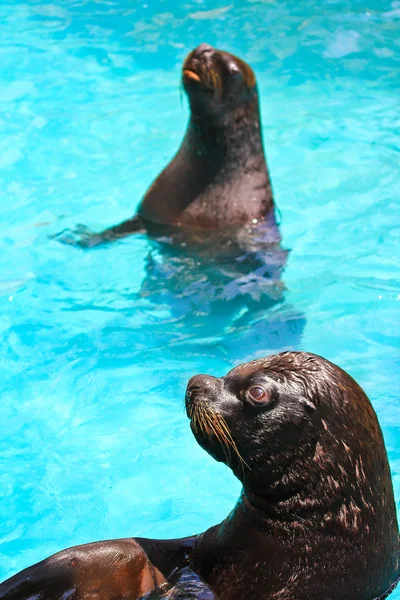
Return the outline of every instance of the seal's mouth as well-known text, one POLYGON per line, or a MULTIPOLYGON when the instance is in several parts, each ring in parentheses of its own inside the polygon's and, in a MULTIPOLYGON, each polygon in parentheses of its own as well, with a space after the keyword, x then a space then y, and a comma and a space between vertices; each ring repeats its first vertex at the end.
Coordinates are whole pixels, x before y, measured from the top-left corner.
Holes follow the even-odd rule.
POLYGON ((198 86, 208 91, 213 92, 216 96, 220 97, 222 93, 222 80, 217 68, 211 64, 192 59, 185 62, 182 72, 182 78, 183 84, 186 89, 192 91, 193 90, 192 86, 195 85, 194 90, 198 90, 198 86))
POLYGON ((196 81, 201 82, 201 78, 200 77, 194 70, 188 69, 183 69, 183 77, 187 79, 196 81))

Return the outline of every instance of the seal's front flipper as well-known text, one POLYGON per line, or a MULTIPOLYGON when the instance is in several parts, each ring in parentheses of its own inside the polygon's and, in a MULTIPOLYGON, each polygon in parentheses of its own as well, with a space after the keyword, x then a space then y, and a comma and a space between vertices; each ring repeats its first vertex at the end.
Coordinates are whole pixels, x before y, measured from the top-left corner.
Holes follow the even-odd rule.
POLYGON ((98 233, 94 232, 86 225, 80 224, 72 229, 66 229, 57 234, 50 236, 51 238, 56 240, 61 243, 75 246, 87 249, 127 236, 133 233, 145 232, 146 228, 143 220, 137 214, 131 219, 127 220, 117 225, 98 233))
POLYGON ((142 547, 133 538, 100 542, 73 547, 58 553, 24 570, 0 584, 0 600, 87 600, 91 598, 101 598, 101 600, 114 600, 118 598, 127 598, 134 600, 156 588, 165 582, 165 578, 155 566, 151 564, 142 547))
POLYGON ((102 243, 101 234, 97 234, 85 225, 79 224, 72 229, 68 228, 56 234, 50 235, 49 237, 63 244, 75 246, 83 248, 89 248, 98 245, 102 243))

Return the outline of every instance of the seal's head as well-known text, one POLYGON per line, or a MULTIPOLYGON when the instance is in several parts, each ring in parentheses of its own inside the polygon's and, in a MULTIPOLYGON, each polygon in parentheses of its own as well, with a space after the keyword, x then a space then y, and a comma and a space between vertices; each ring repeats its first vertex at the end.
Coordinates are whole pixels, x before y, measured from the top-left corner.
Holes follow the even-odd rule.
POLYGON ((186 396, 186 408, 196 440, 212 457, 229 465, 244 485, 244 492, 253 503, 271 503, 286 510, 286 516, 294 513, 307 519, 311 512, 320 519, 322 514, 327 523, 337 521, 351 528, 358 528, 366 513, 375 514, 379 509, 396 521, 389 467, 380 428, 374 411, 366 395, 356 382, 343 370, 319 356, 301 352, 287 352, 240 365, 221 378, 198 374, 189 381, 186 396))
POLYGON ((248 64, 239 58, 227 52, 215 49, 210 45, 202 43, 189 54, 183 64, 182 75, 183 86, 188 95, 192 111, 213 114, 226 113, 227 109, 257 101, 257 87, 254 72, 248 64))

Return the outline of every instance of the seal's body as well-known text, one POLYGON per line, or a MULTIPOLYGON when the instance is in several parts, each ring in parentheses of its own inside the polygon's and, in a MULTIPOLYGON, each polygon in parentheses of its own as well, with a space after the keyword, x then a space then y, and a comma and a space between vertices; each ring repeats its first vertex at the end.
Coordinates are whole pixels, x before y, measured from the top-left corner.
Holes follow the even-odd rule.
MULTIPOLYGON (((399 535, 391 477, 382 435, 375 413, 365 393, 351 377, 338 367, 316 355, 298 352, 287 352, 238 366, 221 379, 199 374, 189 381, 186 396, 186 408, 196 440, 211 456, 229 466, 244 485, 237 505, 223 522, 200 535, 179 540, 153 540, 136 538, 134 552, 146 567, 137 569, 137 579, 143 580, 142 572, 153 572, 154 598, 161 597, 158 581, 188 569, 188 597, 230 600, 253 598, 260 600, 382 600, 393 588, 399 575, 399 535), (193 586, 193 573, 199 577, 199 587, 193 586), (146 563, 138 548, 145 553, 146 563)), ((120 584, 124 577, 114 573, 110 556, 115 554, 115 544, 120 550, 119 560, 122 566, 133 549, 118 546, 119 542, 99 542, 101 552, 72 548, 57 555, 57 571, 48 569, 54 559, 48 559, 20 573, 0 586, 0 600, 26 600, 33 597, 43 600, 86 599, 136 598, 137 583, 131 582, 132 595, 67 595, 77 580, 84 582, 86 591, 97 587, 97 573, 120 584), (86 579, 82 578, 82 563, 86 569, 86 579)), ((175 592, 185 598, 185 576, 179 579, 175 592)))

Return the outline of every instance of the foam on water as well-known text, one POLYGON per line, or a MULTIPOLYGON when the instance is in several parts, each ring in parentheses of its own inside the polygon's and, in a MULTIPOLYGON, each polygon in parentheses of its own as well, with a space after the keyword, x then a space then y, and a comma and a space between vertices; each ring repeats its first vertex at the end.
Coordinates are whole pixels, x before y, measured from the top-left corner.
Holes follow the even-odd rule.
POLYGON ((265 332, 270 319, 285 321, 288 306, 305 315, 305 327, 296 347, 319 353, 347 369, 369 393, 383 428, 397 496, 400 500, 400 400, 398 391, 400 322, 400 200, 399 155, 400 3, 383 0, 302 1, 274 0, 239 2, 190 0, 180 7, 166 0, 134 4, 125 0, 3 2, 0 8, 0 192, 3 199, 0 265, 1 394, 0 413, 0 579, 64 547, 97 539, 135 535, 177 537, 203 530, 225 516, 234 504, 240 487, 228 470, 208 457, 194 442, 182 407, 186 380, 198 371, 221 375, 235 363, 276 350, 265 332), (174 153, 183 135, 189 110, 179 94, 180 65, 185 53, 202 41, 233 52, 250 62, 257 73, 261 95, 264 139, 281 221, 283 245, 291 250, 284 278, 288 290, 284 302, 253 322, 215 327, 217 316, 203 316, 174 313, 168 301, 160 305, 140 293, 149 249, 146 237, 137 235, 110 246, 86 252, 48 240, 48 235, 80 222, 99 229, 130 216, 149 183, 174 153))

